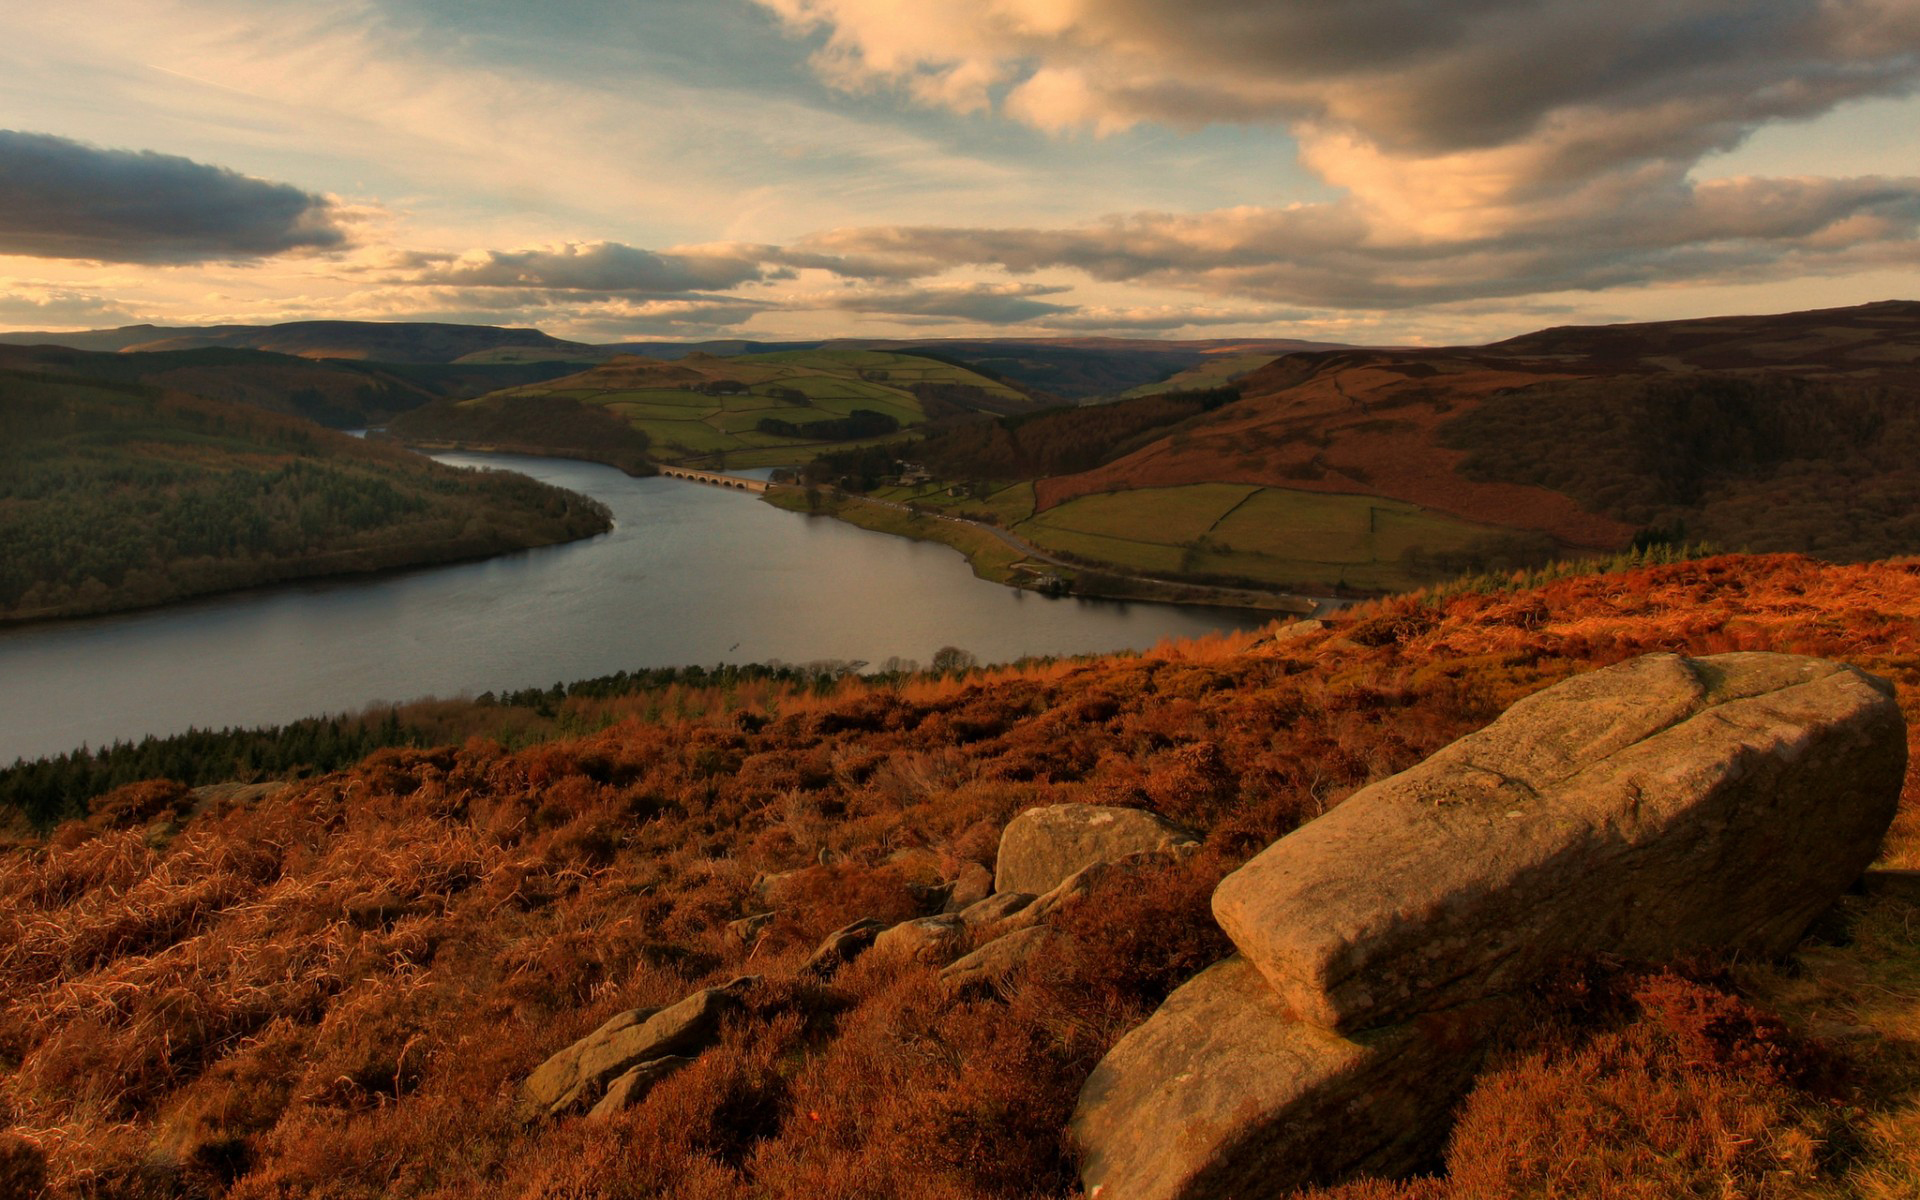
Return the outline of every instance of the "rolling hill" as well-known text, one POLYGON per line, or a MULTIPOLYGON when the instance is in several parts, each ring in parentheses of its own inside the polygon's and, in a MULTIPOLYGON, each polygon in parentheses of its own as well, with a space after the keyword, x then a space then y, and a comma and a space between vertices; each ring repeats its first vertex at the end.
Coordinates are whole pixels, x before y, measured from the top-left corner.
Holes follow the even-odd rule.
POLYGON ((590 345, 556 339, 538 330, 418 322, 304 321, 265 326, 235 325, 192 327, 132 326, 114 330, 75 332, 24 332, 0 334, 0 343, 23 345, 55 345, 106 352, 150 352, 216 348, 260 350, 307 358, 366 360, 390 363, 452 363, 464 357, 510 348, 541 352, 550 357, 578 356, 581 362, 606 355, 590 345))
POLYGON ((1489 346, 1435 349, 1349 349, 1288 354, 1237 379, 1239 399, 1155 431, 1104 444, 1098 465, 1053 473, 977 478, 970 493, 995 498, 1002 521, 1037 546, 1092 566, 1301 588, 1403 589, 1471 570, 1504 569, 1653 542, 1706 541, 1724 548, 1804 551, 1847 562, 1920 549, 1920 303, 1888 302, 1844 310, 1546 331, 1489 346))
POLYGON ((722 357, 697 352, 670 361, 629 354, 550 382, 456 402, 441 402, 415 411, 390 425, 392 435, 421 444, 469 444, 468 431, 504 423, 525 435, 515 443, 525 448, 561 444, 546 437, 539 405, 570 413, 583 405, 617 416, 645 438, 648 454, 661 461, 735 468, 799 463, 824 449, 896 438, 905 430, 982 411, 1001 413, 1029 410, 1035 404, 1018 389, 946 361, 893 352, 843 349, 816 349, 722 357))
POLYGON ((0 369, 0 622, 112 612, 264 583, 462 560, 590 536, 610 527, 606 509, 591 500, 514 474, 451 469, 395 447, 371 444, 289 416, 137 383, 0 369))

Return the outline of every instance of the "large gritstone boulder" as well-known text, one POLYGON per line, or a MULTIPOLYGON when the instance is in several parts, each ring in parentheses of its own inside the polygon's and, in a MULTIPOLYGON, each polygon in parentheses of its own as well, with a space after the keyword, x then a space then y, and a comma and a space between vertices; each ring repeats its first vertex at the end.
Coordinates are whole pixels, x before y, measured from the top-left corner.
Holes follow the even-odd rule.
POLYGON ((996 862, 995 891, 1044 894, 1080 870, 1097 863, 1114 862, 1142 853, 1176 854, 1198 846, 1193 834, 1151 813, 1136 809, 1065 803, 1021 812, 1003 831, 996 862))
POLYGON ((1242 953, 1179 988, 1153 1016, 1119 1042, 1087 1080, 1073 1121, 1089 1196, 1107 1200, 1233 1200, 1370 1173, 1396 1175, 1420 1165, 1446 1137, 1449 1114, 1523 992, 1560 964, 1599 953, 1655 961, 1691 951, 1781 953, 1863 873, 1893 817, 1907 761, 1904 724, 1886 683, 1840 664, 1789 655, 1730 654, 1693 660, 1656 654, 1545 689, 1411 770, 1367 788, 1257 856, 1215 890, 1214 913, 1242 953))
POLYGON ((1247 961, 1236 956, 1210 968, 1174 992, 1152 1018, 1122 1039, 1098 1065, 1081 1092, 1070 1129, 1083 1148, 1082 1177, 1088 1196, 1104 1200, 1221 1200, 1282 1195, 1299 1186, 1358 1174, 1400 1175, 1435 1157, 1447 1134, 1446 1118, 1478 1068, 1506 1005, 1484 1004, 1350 1037, 1296 1021, 1247 961))
POLYGON ((1797 656, 1745 653, 1696 659, 1653 655, 1572 679, 1523 700, 1484 730, 1455 742, 1413 769, 1367 788, 1257 856, 1219 885, 1213 907, 1221 926, 1293 1011, 1313 1023, 1337 1030, 1364 1029, 1523 987, 1562 960, 1596 952, 1653 961, 1700 949, 1774 955, 1788 950, 1872 861, 1897 804, 1907 758, 1904 723, 1886 682, 1841 664, 1797 656))

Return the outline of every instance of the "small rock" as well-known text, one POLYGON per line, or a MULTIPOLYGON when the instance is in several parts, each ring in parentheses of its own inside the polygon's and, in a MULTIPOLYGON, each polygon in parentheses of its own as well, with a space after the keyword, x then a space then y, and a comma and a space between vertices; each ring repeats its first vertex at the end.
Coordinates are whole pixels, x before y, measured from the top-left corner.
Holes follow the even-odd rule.
POLYGON ((1043 895, 1076 872, 1095 863, 1116 861, 1137 853, 1172 853, 1197 847, 1198 842, 1190 832, 1150 812, 1138 809, 1078 804, 1063 804, 1027 810, 1013 819, 1003 832, 996 862, 995 890, 1005 892, 1025 891, 1043 895))
POLYGON ((967 928, 958 915, 942 914, 904 922, 882 932, 874 940, 872 947, 875 953, 886 953, 904 956, 923 963, 945 965, 957 956, 966 939, 967 928))
POLYGON ((802 965, 801 970, 824 978, 829 977, 872 945, 875 938, 887 928, 882 922, 869 918, 863 918, 829 934, 802 965))
POLYGON ((1318 619, 1307 619, 1291 623, 1278 629, 1266 639, 1271 643, 1284 643, 1300 639, 1323 631, 1329 627, 1329 622, 1318 619))
POLYGON ((637 1009, 617 1014, 596 1030, 543 1062, 522 1085, 523 1100, 535 1113, 557 1116, 598 1102, 612 1080, 638 1064, 658 1058, 699 1052, 716 1037, 721 1017, 738 1003, 738 996, 758 981, 757 975, 739 978, 721 987, 704 989, 664 1009, 637 1009))
POLYGON ((995 984, 1021 966, 1058 936, 1045 928, 1036 926, 1008 933, 988 943, 945 968, 941 973, 941 981, 949 991, 958 992, 972 987, 995 984))
POLYGON ((945 913, 959 913, 988 898, 994 892, 994 875, 979 863, 969 861, 963 864, 952 883, 944 908, 945 913))
POLYGON ((773 911, 754 914, 729 922, 726 927, 729 937, 744 945, 751 945, 759 934, 776 916, 773 911))
POLYGON ((641 1063, 617 1077, 608 1087, 604 1097, 587 1113, 586 1120, 603 1121, 640 1103, 656 1084, 694 1061, 693 1057, 668 1055, 641 1063))

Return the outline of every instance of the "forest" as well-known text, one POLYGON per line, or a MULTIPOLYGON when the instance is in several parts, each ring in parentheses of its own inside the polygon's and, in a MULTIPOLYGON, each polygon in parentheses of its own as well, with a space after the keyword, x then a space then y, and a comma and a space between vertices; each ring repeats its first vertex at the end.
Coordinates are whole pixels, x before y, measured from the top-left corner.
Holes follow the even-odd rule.
POLYGON ((573 457, 607 463, 634 475, 652 474, 648 435, 606 409, 566 396, 522 395, 509 392, 490 396, 480 402, 445 399, 401 415, 386 426, 388 436, 429 446, 450 445, 562 457, 573 457))
POLYGON ((132 383, 81 380, 30 372, 0 372, 0 621, 86 615, 163 603, 184 597, 297 578, 462 560, 588 536, 608 529, 611 517, 599 503, 513 474, 454 470, 395 447, 372 444, 318 428, 303 420, 132 383))

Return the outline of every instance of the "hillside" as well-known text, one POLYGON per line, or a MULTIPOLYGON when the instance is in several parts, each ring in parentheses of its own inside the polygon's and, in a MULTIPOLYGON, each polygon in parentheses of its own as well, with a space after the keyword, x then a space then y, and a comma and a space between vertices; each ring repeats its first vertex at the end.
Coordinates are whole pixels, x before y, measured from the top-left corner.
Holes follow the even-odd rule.
POLYGON ((511 474, 458 471, 394 447, 369 444, 292 417, 139 384, 0 370, 0 621, 106 613, 264 583, 469 559, 589 536, 609 528, 606 510, 588 499, 511 474))
POLYGON ((1022 391, 948 362, 910 355, 875 351, 821 349, 721 357, 697 352, 670 361, 629 354, 554 381, 419 410, 391 427, 395 435, 424 444, 465 442, 464 429, 504 419, 537 440, 543 421, 534 405, 569 409, 583 405, 615 415, 643 437, 649 454, 660 461, 717 467, 745 467, 794 464, 832 447, 894 439, 900 431, 980 411, 1007 412, 1034 406, 1022 391), (502 419, 476 415, 510 409, 520 415, 502 419))
POLYGON ((549 336, 539 330, 417 322, 307 321, 264 326, 232 325, 197 327, 132 326, 119 329, 68 333, 28 332, 0 334, 0 343, 20 345, 57 345, 76 349, 109 352, 157 352, 214 348, 259 350, 300 357, 377 361, 391 363, 451 363, 464 357, 513 347, 553 354, 595 355, 593 348, 549 336))
POLYGON ((975 463, 905 499, 930 503, 957 479, 1011 530, 1043 550, 1095 568, 1302 589, 1403 590, 1465 571, 1506 569, 1639 543, 1701 541, 1758 551, 1803 551, 1850 562, 1920 549, 1920 303, 1888 302, 1848 310, 1550 331, 1480 348, 1336 350, 1288 354, 1233 381, 1240 399, 1142 438, 1131 434, 1101 442, 1095 414, 1079 416, 1094 466, 978 474, 975 463))
MULTIPOLYGON (((504 725, 506 704, 446 706, 447 746, 383 751, 354 768, 277 791, 135 785, 97 801, 93 815, 0 856, 1 1159, 24 1178, 43 1166, 57 1195, 751 1197, 1062 1199, 1077 1193, 1065 1119, 1092 1064, 1173 988, 1228 952, 1206 904, 1219 877, 1289 830, 1570 674, 1651 651, 1782 650, 1841 658, 1893 679, 1912 734, 1920 729, 1920 570, 1909 563, 1835 567, 1786 556, 1735 557, 1394 600, 1317 631, 1248 634, 1125 657, 883 681, 675 680, 661 690, 564 702, 601 732, 512 749, 462 732, 504 725), (1110 875, 1053 922, 1053 940, 996 990, 945 989, 934 965, 871 951, 831 976, 802 969, 815 944, 857 917, 892 923, 938 907, 944 888, 991 864, 1000 829, 1022 809, 1076 801, 1147 808, 1201 833, 1201 853, 1145 876, 1110 875), (632 1108, 602 1121, 517 1116, 516 1089, 538 1063, 624 1008, 660 1005, 751 973, 714 1046, 632 1108)), ((1920 1190, 1920 910, 1909 892, 1849 898, 1786 966, 1589 963, 1514 1027, 1519 1045, 1483 1073, 1436 1181, 1337 1189, 1340 1200, 1485 1200, 1506 1196, 1907 1197, 1920 1190)), ((1920 755, 1914 756, 1884 866, 1920 868, 1920 755)))

